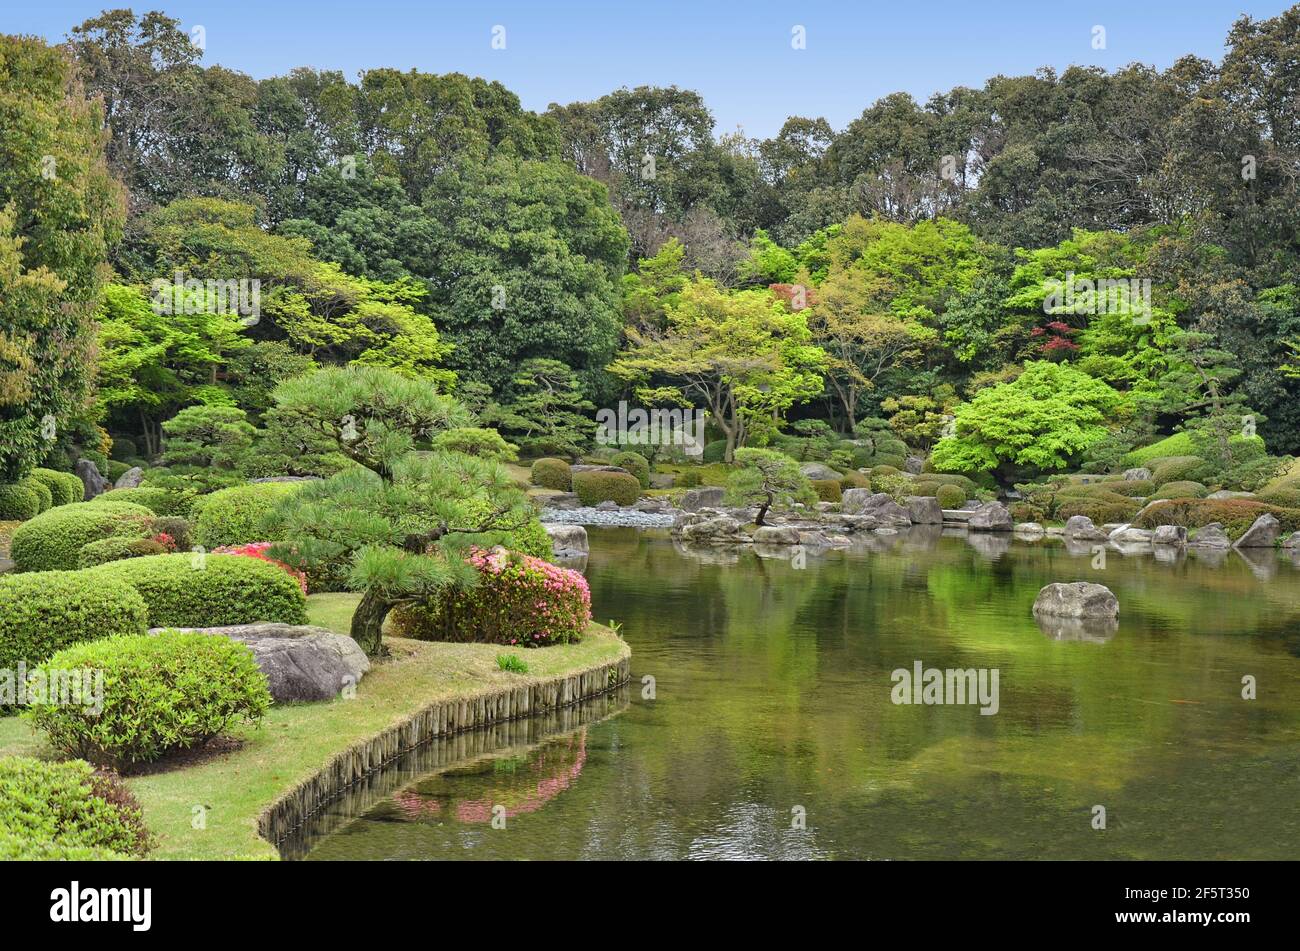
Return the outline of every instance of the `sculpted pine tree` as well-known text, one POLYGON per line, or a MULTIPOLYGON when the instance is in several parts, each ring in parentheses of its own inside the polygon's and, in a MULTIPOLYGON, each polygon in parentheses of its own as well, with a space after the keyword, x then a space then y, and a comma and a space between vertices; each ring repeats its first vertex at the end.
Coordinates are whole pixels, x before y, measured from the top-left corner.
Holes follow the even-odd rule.
POLYGON ((288 541, 276 546, 274 555, 297 568, 336 577, 363 596, 352 618, 350 634, 369 655, 381 654, 383 622, 394 607, 429 601, 452 586, 475 584, 477 573, 465 560, 470 545, 512 544, 512 533, 525 529, 536 517, 525 495, 497 462, 445 449, 419 450, 443 432, 473 424, 473 417, 455 399, 435 393, 430 386, 382 368, 353 366, 327 369, 283 383, 273 394, 281 414, 293 425, 334 441, 343 455, 357 464, 325 480, 310 482, 281 502, 279 512, 288 541))
POLYGON ((796 502, 815 506, 817 498, 807 477, 802 473, 796 460, 777 451, 743 447, 735 452, 736 462, 742 467, 729 477, 726 493, 728 503, 740 506, 759 506, 754 524, 762 526, 769 510, 774 506, 788 506, 796 502))

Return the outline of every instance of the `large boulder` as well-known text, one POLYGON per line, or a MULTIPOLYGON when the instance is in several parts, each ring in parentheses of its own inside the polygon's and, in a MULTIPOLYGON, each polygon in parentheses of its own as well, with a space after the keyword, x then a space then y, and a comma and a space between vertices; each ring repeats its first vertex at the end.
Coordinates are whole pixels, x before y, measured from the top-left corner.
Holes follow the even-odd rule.
POLYGON ((736 519, 726 515, 695 516, 680 527, 680 534, 685 541, 707 544, 742 543, 752 541, 736 519))
POLYGON ((911 518, 909 510, 900 505, 887 493, 873 493, 867 488, 853 488, 844 491, 841 500, 841 512, 847 515, 869 515, 881 521, 887 520, 899 524, 910 524, 911 518))
POLYGON ((1091 518, 1081 515, 1076 515, 1069 518, 1065 524, 1064 533, 1065 537, 1082 541, 1098 541, 1108 539, 1108 534, 1095 526, 1091 518))
POLYGON ((586 529, 582 525, 568 524, 544 523, 543 527, 551 539, 555 557, 569 557, 589 553, 589 543, 586 529))
POLYGON ((1239 499, 1243 498, 1250 499, 1256 498, 1256 494, 1248 491, 1218 490, 1206 496, 1206 499, 1211 501, 1224 500, 1239 499))
POLYGON ((842 477, 841 473, 822 463, 814 462, 808 462, 800 465, 800 470, 808 479, 813 481, 840 480, 842 477))
POLYGON ((1126 469, 1123 475, 1125 481, 1145 481, 1152 479, 1152 473, 1150 469, 1143 467, 1126 469))
POLYGON ((1189 547, 1209 549, 1228 549, 1231 545, 1230 540, 1220 523, 1213 522, 1199 528, 1188 543, 1189 547))
POLYGON ((943 524, 943 511, 936 497, 911 496, 907 498, 907 510, 912 524, 943 524))
POLYGON ((753 534, 753 540, 756 544, 779 545, 797 545, 801 543, 801 533, 797 528, 790 526, 773 526, 759 526, 753 534))
POLYGON ((716 507, 722 504, 725 494, 725 488, 714 486, 708 486, 690 489, 683 496, 680 507, 685 511, 696 511, 702 508, 716 507))
POLYGON ((1281 533, 1281 524, 1275 516, 1268 512, 1259 516, 1235 544, 1234 548, 1270 548, 1275 546, 1281 533))
POLYGON ((1039 523, 1035 522, 1024 522, 1014 524, 1014 531, 1018 536, 1022 536, 1026 538, 1037 538, 1043 536, 1045 533, 1044 527, 1039 523))
POLYGON ((82 499, 87 502, 107 490, 109 483, 101 475, 93 462, 85 457, 77 460, 74 469, 75 474, 82 480, 84 490, 82 499))
POLYGON ((1163 525, 1156 528, 1151 539, 1152 544, 1158 546, 1182 546, 1186 544, 1188 533, 1186 527, 1171 525, 1163 525))
POLYGON ((1033 614, 1059 617, 1095 619, 1100 618, 1116 618, 1119 613, 1119 604, 1115 595, 1104 585, 1089 582, 1050 583, 1041 589, 1033 605, 1033 614))
POLYGON ((908 455, 905 460, 903 471, 915 475, 923 473, 925 462, 925 457, 917 455, 908 455))
MULTIPOLYGON (((257 623, 220 627, 179 629, 231 638, 245 644, 250 648, 259 667, 268 680, 271 696, 276 703, 329 700, 339 695, 345 688, 354 687, 371 667, 366 656, 353 638, 316 626, 273 623, 257 623)), ((166 636, 166 629, 154 628, 149 633, 166 636)))
POLYGON ((1134 544, 1151 542, 1154 534, 1149 530, 1134 527, 1130 524, 1120 524, 1109 532, 1109 540, 1117 544, 1134 544))
POLYGON ((1012 532, 1014 526, 1012 518, 1006 507, 999 502, 994 501, 983 504, 977 509, 973 511, 967 523, 968 528, 973 531, 1012 532))
POLYGON ((1290 551, 1300 551, 1300 530, 1291 534, 1282 544, 1283 549, 1290 551))
POLYGON ((137 466, 129 469, 120 476, 115 482, 114 487, 118 489, 127 488, 137 488, 143 483, 144 477, 144 472, 143 468, 137 466))

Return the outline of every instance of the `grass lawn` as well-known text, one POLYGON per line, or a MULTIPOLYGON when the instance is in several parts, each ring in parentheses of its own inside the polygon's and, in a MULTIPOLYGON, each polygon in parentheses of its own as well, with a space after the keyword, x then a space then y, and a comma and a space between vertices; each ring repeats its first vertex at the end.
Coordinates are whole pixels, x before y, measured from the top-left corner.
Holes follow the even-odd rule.
MULTIPOLYGON (((393 656, 375 665, 358 686, 355 699, 272 707, 258 728, 243 728, 233 734, 244 741, 242 747, 178 769, 127 779, 143 807, 147 824, 156 837, 151 859, 275 859, 276 848, 257 834, 257 817, 275 799, 312 775, 342 749, 377 734, 434 701, 489 692, 499 687, 552 678, 600 666, 622 657, 629 648, 605 627, 594 624, 581 643, 515 652, 529 665, 528 675, 499 671, 495 658, 506 650, 497 645, 437 643, 385 638, 393 656), (206 811, 206 829, 191 828, 197 806, 206 811)), ((311 622, 346 634, 356 594, 321 594, 309 597, 308 611, 311 622)), ((41 740, 20 717, 0 718, 0 755, 48 755, 41 740)))

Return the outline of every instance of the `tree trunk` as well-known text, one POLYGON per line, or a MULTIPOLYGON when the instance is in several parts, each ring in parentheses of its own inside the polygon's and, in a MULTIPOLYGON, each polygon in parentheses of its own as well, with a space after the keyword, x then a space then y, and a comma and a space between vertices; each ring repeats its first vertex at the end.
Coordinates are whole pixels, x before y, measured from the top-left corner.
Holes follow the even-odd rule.
POLYGON ((770 492, 766 499, 761 505, 757 513, 755 521, 755 525, 759 527, 764 526, 765 517, 772 503, 773 498, 770 492))
POLYGON ((382 651, 382 630, 384 622, 393 605, 375 590, 367 590, 356 608, 351 622, 350 635, 368 656, 378 656, 382 651))

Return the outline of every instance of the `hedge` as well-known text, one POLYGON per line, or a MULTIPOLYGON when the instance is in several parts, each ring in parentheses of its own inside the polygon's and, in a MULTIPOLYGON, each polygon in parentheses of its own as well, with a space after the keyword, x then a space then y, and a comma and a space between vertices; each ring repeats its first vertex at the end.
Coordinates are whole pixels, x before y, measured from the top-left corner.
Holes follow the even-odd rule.
POLYGON ((967 497, 966 492, 958 486, 950 484, 941 484, 936 491, 936 496, 941 509, 958 510, 965 504, 967 497))
POLYGON ((129 790, 114 775, 97 771, 83 761, 49 762, 23 757, 0 758, 0 857, 39 859, 96 859, 141 856, 151 847, 141 808, 129 790))
POLYGON ((79 704, 33 703, 27 715, 38 729, 46 733, 53 749, 105 766, 123 768, 155 760, 171 752, 201 745, 239 721, 256 723, 272 703, 267 681, 248 646, 223 636, 199 633, 165 632, 159 634, 115 637, 73 647, 55 654, 44 667, 65 672, 81 668, 101 672, 104 700, 100 711, 79 704))
POLYGON ((40 515, 40 498, 29 486, 21 484, 2 484, 0 488, 0 520, 10 521, 15 520, 26 521, 40 515))
POLYGON ((78 558, 78 568, 87 568, 127 558, 140 557, 166 553, 167 547, 151 538, 119 538, 104 539, 89 543, 80 550, 78 558))
POLYGON ((1295 508, 1300 508, 1300 488, 1293 485, 1285 486, 1269 488, 1260 492, 1257 497, 1259 501, 1280 507, 1295 508))
POLYGON ((49 487, 44 481, 29 476, 23 480, 19 484, 27 488, 38 497, 40 513, 46 511, 54 506, 53 494, 49 487))
POLYGON ((616 454, 610 459, 610 464, 625 469, 636 478, 641 488, 645 489, 649 488, 649 482, 650 466, 648 460, 640 454, 632 451, 624 451, 616 454))
POLYGON ((435 603, 394 610, 392 620, 396 635, 421 639, 464 642, 469 641, 537 647, 580 640, 590 622, 590 591, 582 573, 499 548, 491 551, 474 549, 469 561, 479 572, 479 583, 472 588, 453 591, 435 603))
POLYGON ((812 487, 820 501, 836 503, 842 500, 842 489, 840 480, 809 480, 812 487))
POLYGON ((39 663, 66 646, 110 635, 142 633, 146 628, 147 613, 145 602, 134 589, 121 585, 109 586, 83 572, 49 571, 0 575, 0 669, 14 670, 20 661, 32 664, 39 663))
POLYGON ((1146 498, 1156 491, 1156 486, 1153 480, 1116 480, 1103 483, 1109 491, 1128 497, 1139 498, 1146 498))
POLYGON ((191 535, 194 544, 210 549, 221 546, 238 545, 279 538, 273 513, 280 500, 287 494, 299 490, 301 483, 260 483, 236 486, 219 490, 201 498, 194 505, 193 529, 191 535))
POLYGON ((126 559, 87 569, 83 574, 109 585, 129 585, 141 595, 147 607, 149 627, 205 627, 263 622, 306 624, 305 597, 296 580, 282 569, 259 559, 228 555, 178 553, 126 559))
POLYGON ((605 501, 612 501, 622 506, 634 505, 640 496, 641 486, 635 477, 625 473, 598 471, 581 471, 573 474, 572 480, 573 489, 583 506, 593 506, 605 501))
POLYGON ((1176 481, 1202 481, 1210 477, 1212 467, 1202 457, 1190 455, 1157 458, 1149 461, 1149 467, 1152 473, 1152 480, 1157 486, 1176 481))
POLYGON ((1099 526, 1109 523, 1132 522, 1140 506, 1136 501, 1119 496, 1113 496, 1113 499, 1099 498, 1070 498, 1063 501, 1056 508, 1055 517, 1063 522, 1076 515, 1085 515, 1099 526))
POLYGON ((1278 518, 1284 535, 1300 530, 1300 508, 1285 508, 1248 499, 1187 499, 1157 502, 1134 521, 1139 528, 1154 528, 1165 524, 1193 528, 1199 528, 1214 522, 1221 523, 1231 539, 1239 538, 1262 514, 1271 514, 1278 518))
MULTIPOLYGON (((1125 456, 1125 465, 1129 467, 1140 467, 1151 461, 1165 457, 1178 456, 1188 457, 1193 455, 1194 444, 1191 435, 1181 431, 1153 444, 1133 450, 1125 456)), ((1264 439, 1257 436, 1234 436, 1229 441, 1230 446, 1236 453, 1260 455, 1266 453, 1264 439)))
POLYGON ((843 474, 839 481, 842 490, 850 488, 870 488, 870 478, 865 474, 855 471, 851 471, 843 474))
POLYGON ((1183 498, 1202 498, 1209 493, 1208 487, 1198 482, 1192 481, 1174 481, 1163 484, 1150 498, 1154 500, 1161 500, 1183 498))
POLYGON ((92 503, 111 502, 129 502, 144 506, 158 516, 183 516, 188 515, 194 499, 192 495, 154 486, 140 486, 132 488, 112 489, 92 499, 92 503))
POLYGON ((17 528, 12 537, 10 555, 19 571, 76 570, 81 549, 88 543, 110 537, 146 537, 148 523, 154 514, 145 507, 125 502, 83 502, 56 507, 31 519, 17 528))
POLYGON ((568 462, 562 459, 554 458, 542 458, 535 461, 531 468, 530 479, 533 484, 541 487, 563 491, 571 491, 571 468, 568 462))
POLYGON ((38 467, 32 470, 31 478, 38 480, 45 484, 51 493, 54 507, 83 501, 85 492, 84 485, 79 477, 72 473, 60 472, 51 469, 38 467))

